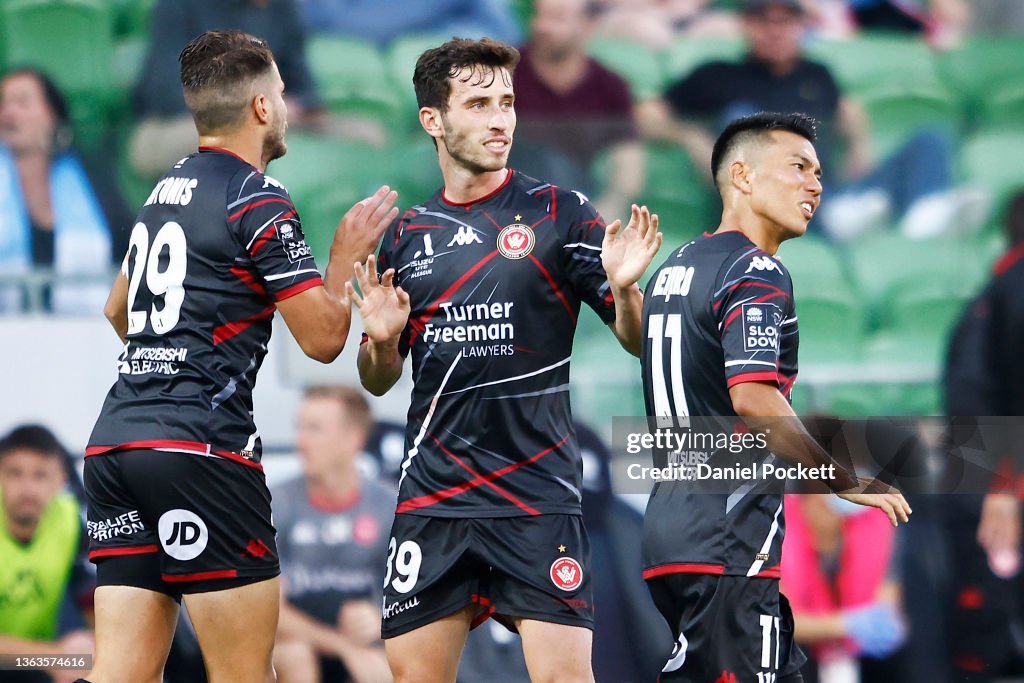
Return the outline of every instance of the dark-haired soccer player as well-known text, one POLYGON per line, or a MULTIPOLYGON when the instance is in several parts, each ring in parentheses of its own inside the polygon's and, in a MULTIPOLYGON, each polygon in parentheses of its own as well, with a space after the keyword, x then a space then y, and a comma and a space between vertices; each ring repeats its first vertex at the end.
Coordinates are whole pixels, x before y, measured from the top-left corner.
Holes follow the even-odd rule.
MULTIPOLYGON (((795 419, 788 399, 797 373, 797 323, 790 276, 775 254, 782 241, 803 235, 821 200, 821 170, 814 147, 814 121, 805 115, 763 113, 732 122, 715 143, 711 172, 725 207, 717 231, 675 249, 650 280, 644 299, 643 383, 647 413, 652 416, 738 416, 755 429, 771 424, 767 439, 769 450, 784 461, 812 466, 836 464, 795 419)), ((792 641, 792 614, 777 588, 784 526, 781 494, 766 482, 740 482, 730 494, 704 493, 683 482, 658 482, 646 511, 644 547, 645 577, 657 606, 677 636, 676 648, 660 680, 693 683, 778 683, 802 680, 798 671, 804 658, 792 641)), ((831 487, 847 500, 883 509, 893 524, 907 520, 910 510, 902 495, 876 482, 860 487, 855 477, 838 465, 831 487)))
POLYGON ((354 261, 367 257, 396 213, 395 195, 385 187, 347 212, 336 230, 326 274, 321 278, 305 241, 299 217, 284 187, 263 172, 270 161, 284 154, 287 119, 283 84, 272 54, 263 41, 238 31, 213 31, 194 38, 181 52, 181 80, 200 138, 200 150, 178 162, 159 182, 138 214, 124 267, 107 303, 107 315, 126 345, 119 363, 119 378, 108 394, 87 448, 85 471, 92 559, 97 563, 96 620, 97 652, 91 682, 159 682, 183 593, 211 681, 268 681, 279 607, 279 568, 258 432, 253 422, 252 389, 269 342, 273 313, 278 309, 304 352, 327 363, 343 349, 352 310, 344 288, 354 261))
POLYGON ((367 340, 360 350, 359 367, 363 384, 375 394, 385 393, 400 376, 405 356, 412 352, 414 385, 397 509, 387 561, 382 624, 388 656, 396 681, 454 681, 460 654, 469 629, 492 615, 519 632, 532 681, 593 682, 590 659, 593 610, 588 540, 581 519, 581 461, 571 419, 568 391, 570 352, 581 304, 585 302, 605 321, 626 349, 639 354, 642 294, 636 284, 661 242, 656 216, 635 205, 627 228, 617 221, 607 227, 585 196, 531 178, 505 167, 516 123, 512 77, 519 52, 500 42, 456 39, 421 54, 414 73, 420 124, 436 143, 445 187, 426 202, 409 210, 385 235, 379 258, 384 273, 379 284, 372 259, 366 272, 356 269, 365 300, 350 292, 362 312, 367 340))

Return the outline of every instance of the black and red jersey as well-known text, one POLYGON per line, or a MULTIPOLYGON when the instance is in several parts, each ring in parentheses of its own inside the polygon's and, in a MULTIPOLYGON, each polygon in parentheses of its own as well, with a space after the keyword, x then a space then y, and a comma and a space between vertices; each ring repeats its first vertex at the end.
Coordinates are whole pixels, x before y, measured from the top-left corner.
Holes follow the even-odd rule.
POLYGON ((131 448, 151 448, 223 457, 259 467, 262 446, 253 420, 252 389, 269 342, 275 303, 323 283, 303 235, 298 214, 284 186, 226 150, 203 148, 179 162, 158 182, 136 218, 122 272, 128 277, 128 341, 118 362, 119 377, 108 394, 89 441, 87 456, 131 448))
POLYGON ((450 203, 440 191, 423 205, 411 208, 386 232, 380 252, 381 269, 395 267, 397 281, 411 296, 411 314, 399 347, 404 356, 411 351, 414 386, 406 431, 406 454, 401 468, 398 513, 455 517, 464 516, 493 517, 580 512, 582 464, 574 434, 569 399, 570 354, 582 301, 587 303, 606 323, 614 320, 614 303, 601 261, 604 222, 585 197, 510 171, 505 182, 491 194, 469 204, 450 203))
MULTIPOLYGON (((798 336, 791 277, 782 263, 753 244, 743 233, 735 231, 706 235, 676 249, 651 277, 644 295, 642 370, 646 409, 649 416, 735 417, 728 388, 745 381, 774 383, 788 399, 796 378, 798 336)), ((658 482, 649 503, 645 523, 644 556, 647 578, 669 573, 698 573, 778 577, 784 526, 781 491, 769 481, 739 481, 729 494, 702 492, 700 482, 658 482)))

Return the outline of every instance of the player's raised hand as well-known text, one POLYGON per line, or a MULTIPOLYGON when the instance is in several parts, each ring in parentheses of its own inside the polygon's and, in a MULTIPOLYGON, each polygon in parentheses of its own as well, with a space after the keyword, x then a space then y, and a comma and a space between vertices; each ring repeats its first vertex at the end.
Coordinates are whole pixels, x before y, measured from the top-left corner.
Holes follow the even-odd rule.
POLYGON ((357 261, 362 262, 375 251, 384 232, 398 215, 398 208, 394 206, 398 194, 385 185, 379 188, 373 195, 354 204, 344 215, 337 226, 331 248, 331 260, 338 259, 338 263, 347 264, 357 261))
POLYGON ((633 203, 629 222, 623 229, 621 220, 617 220, 607 227, 602 245, 602 262, 610 283, 614 286, 622 288, 630 287, 638 281, 652 261, 663 241, 663 235, 658 230, 658 214, 651 214, 646 206, 639 207, 633 203))
POLYGON ((837 492, 838 496, 853 503, 880 509, 888 516, 891 523, 894 527, 898 526, 899 521, 908 522, 912 510, 902 494, 895 488, 877 479, 871 479, 854 489, 842 492, 837 492))
POLYGON ((355 276, 360 288, 361 294, 355 290, 351 282, 346 283, 347 293, 350 299, 360 311, 365 331, 370 340, 376 343, 395 342, 405 327, 410 313, 410 297, 401 287, 393 285, 395 270, 390 268, 378 279, 375 256, 371 255, 367 257, 365 268, 361 263, 354 264, 355 276))

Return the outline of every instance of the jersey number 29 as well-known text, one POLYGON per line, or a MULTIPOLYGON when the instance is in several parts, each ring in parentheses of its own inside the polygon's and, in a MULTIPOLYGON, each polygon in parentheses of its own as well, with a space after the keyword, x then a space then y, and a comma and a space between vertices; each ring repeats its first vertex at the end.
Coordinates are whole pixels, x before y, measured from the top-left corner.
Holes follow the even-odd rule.
POLYGON ((130 237, 129 258, 134 254, 135 264, 130 269, 128 296, 128 335, 136 334, 144 330, 148 318, 155 334, 162 335, 173 329, 178 322, 185 295, 183 284, 185 278, 187 251, 184 231, 178 223, 172 221, 162 224, 150 244, 149 229, 141 222, 135 225, 130 237), (135 301, 143 281, 155 299, 150 310, 135 311, 135 301), (166 248, 167 256, 166 267, 161 270, 161 256, 166 248), (158 308, 155 298, 164 296, 162 308, 158 308))

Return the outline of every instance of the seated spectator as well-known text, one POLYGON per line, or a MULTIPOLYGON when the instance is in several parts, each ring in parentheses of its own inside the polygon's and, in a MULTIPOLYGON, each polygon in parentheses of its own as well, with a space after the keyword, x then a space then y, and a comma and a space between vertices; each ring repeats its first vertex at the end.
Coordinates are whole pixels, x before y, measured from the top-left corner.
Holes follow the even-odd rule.
MULTIPOLYGON (((51 432, 40 426, 29 425, 16 428, 0 440, 0 596, 0 653, 34 656, 67 654, 92 655, 94 646, 92 634, 83 629, 59 633, 59 616, 67 598, 85 613, 82 622, 91 623, 93 575, 86 558, 87 538, 83 532, 79 502, 66 490, 65 451, 51 432)), ((28 672, 4 671, 3 681, 47 681, 70 682, 80 677, 82 671, 51 671, 52 678, 42 671, 28 672)))
POLYGON ((801 43, 806 16, 799 0, 743 0, 743 25, 749 52, 743 62, 709 62, 669 88, 662 99, 642 103, 639 120, 645 135, 685 146, 699 168, 709 168, 712 134, 732 119, 761 110, 803 112, 816 118, 819 125, 816 147, 824 167, 824 181, 830 197, 817 221, 835 240, 848 241, 869 228, 883 224, 888 213, 899 219, 900 230, 909 237, 926 237, 964 227, 958 223, 976 196, 951 190, 951 142, 945 134, 922 129, 886 160, 874 160, 866 113, 856 101, 843 94, 828 68, 805 58, 801 43), (839 169, 837 148, 844 147, 843 168, 839 169))
POLYGON ((394 489, 360 478, 357 462, 372 425, 368 404, 359 389, 341 386, 320 386, 307 389, 298 414, 296 444, 304 474, 272 490, 284 589, 274 664, 283 681, 309 683, 328 681, 386 682, 391 680, 380 637, 382 586, 396 496, 394 489))
POLYGON ((667 48, 675 41, 693 38, 735 38, 740 36, 739 22, 734 12, 717 9, 713 0, 600 0, 592 3, 597 14, 596 33, 600 35, 625 38, 644 44, 653 49, 659 50, 667 48))
POLYGON ((586 47, 592 24, 586 10, 587 0, 537 0, 531 21, 529 42, 521 51, 521 60, 514 74, 517 119, 516 138, 510 165, 532 176, 548 179, 569 189, 577 189, 590 195, 603 216, 624 216, 644 186, 644 153, 635 125, 629 87, 622 78, 588 56, 586 47), (595 155, 609 149, 611 164, 610 177, 599 195, 590 171, 595 155))
POLYGON ((827 14, 835 20, 831 33, 850 34, 859 31, 878 31, 899 32, 924 35, 933 46, 941 48, 951 47, 961 40, 969 24, 970 12, 965 0, 815 0, 822 6, 839 6, 844 11, 832 11, 827 14))
POLYGON ((299 0, 305 25, 310 33, 320 33, 347 36, 370 41, 384 47, 396 39, 412 34, 456 35, 468 38, 489 37, 515 44, 520 38, 520 33, 507 2, 500 0, 389 0, 384 10, 377 0, 299 0))
POLYGON ((229 2, 212 2, 205 0, 158 0, 152 10, 149 45, 140 77, 133 91, 133 108, 138 121, 130 140, 130 159, 133 169, 143 176, 156 179, 178 160, 195 151, 199 140, 192 120, 186 108, 180 84, 178 57, 180 50, 195 36, 209 29, 229 28, 242 30, 265 40, 272 48, 285 86, 290 124, 326 134, 383 144, 386 138, 384 130, 377 122, 356 118, 343 118, 327 114, 319 98, 305 55, 305 37, 295 0, 233 0, 229 2))
POLYGON ((906 630, 899 609, 899 582, 894 578, 896 569, 893 557, 895 530, 881 511, 854 505, 828 494, 790 495, 785 496, 786 534, 783 549, 781 587, 793 610, 796 641, 807 646, 820 683, 836 683, 860 680, 858 657, 882 658, 890 655, 902 644, 906 630))
POLYGON ((26 305, 71 314, 99 314, 108 293, 112 259, 110 227, 103 206, 85 169, 72 148, 72 135, 67 106, 59 90, 45 74, 32 68, 19 68, 7 72, 0 83, 0 271, 5 275, 26 275, 34 269, 53 269, 57 282, 51 287, 25 292, 16 287, 0 283, 0 312, 16 310, 26 305))

